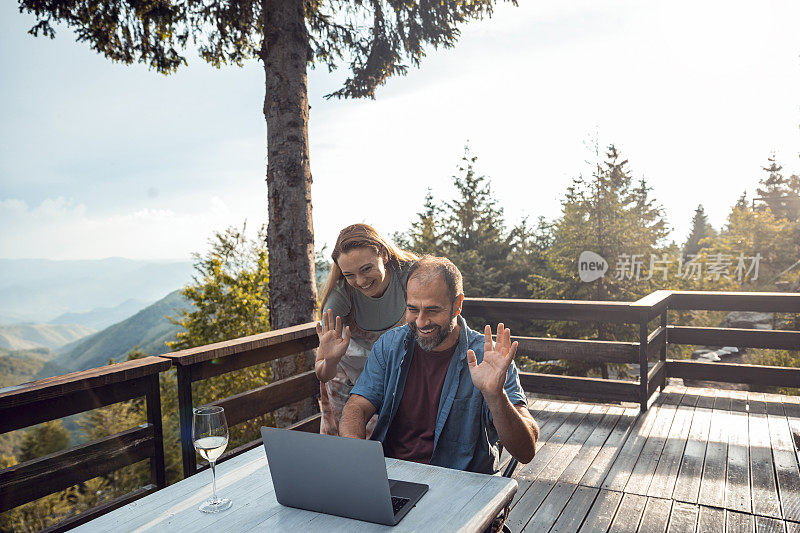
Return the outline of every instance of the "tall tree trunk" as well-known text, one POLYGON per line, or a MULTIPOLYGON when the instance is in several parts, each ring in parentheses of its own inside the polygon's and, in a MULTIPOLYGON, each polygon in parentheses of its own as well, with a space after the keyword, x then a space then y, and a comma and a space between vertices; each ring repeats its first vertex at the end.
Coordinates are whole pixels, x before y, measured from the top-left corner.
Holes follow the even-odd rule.
MULTIPOLYGON (((312 321, 314 317, 316 296, 311 194, 311 176, 309 160, 307 74, 308 42, 303 3, 295 0, 263 0, 264 38, 261 54, 266 76, 264 111, 267 124, 267 147, 268 159, 267 174, 269 218, 267 236, 270 275, 269 290, 270 321, 272 330, 312 321)), ((272 365, 274 379, 282 379, 313 368, 313 352, 308 352, 276 361, 272 365)), ((276 421, 280 427, 314 413, 314 404, 309 400, 277 412, 276 421)))

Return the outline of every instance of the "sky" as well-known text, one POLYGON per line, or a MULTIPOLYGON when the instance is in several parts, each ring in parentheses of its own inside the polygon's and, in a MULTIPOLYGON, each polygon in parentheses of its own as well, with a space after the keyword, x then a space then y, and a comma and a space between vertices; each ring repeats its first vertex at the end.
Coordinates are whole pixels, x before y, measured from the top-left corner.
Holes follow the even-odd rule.
MULTIPOLYGON (((519 8, 501 1, 491 19, 467 23, 454 49, 429 51, 421 66, 379 88, 375 100, 326 100, 322 97, 338 88, 347 72, 316 69, 309 73, 310 143, 314 223, 317 245, 331 248, 341 227, 365 221, 385 233, 406 230, 423 204, 428 187, 442 201, 453 197, 452 179, 467 143, 478 158, 477 171, 488 177, 509 226, 525 217, 555 219, 571 179, 590 171, 593 143, 617 145, 636 178, 645 177, 666 213, 675 241, 684 242, 696 206, 702 203, 713 225, 721 228, 734 201, 746 190, 751 198, 769 156, 774 152, 787 173, 800 172, 800 51, 800 4, 794 0, 737 1, 521 1, 519 8)), ((264 72, 259 61, 217 70, 190 53, 188 66, 167 77, 142 66, 114 64, 76 41, 69 29, 59 27, 54 40, 27 35, 34 17, 17 13, 15 2, 0 3, 0 118, 0 258, 95 259, 115 256, 137 259, 185 259, 205 249, 212 232, 245 222, 253 230, 266 221, 266 127, 263 116, 264 72)))

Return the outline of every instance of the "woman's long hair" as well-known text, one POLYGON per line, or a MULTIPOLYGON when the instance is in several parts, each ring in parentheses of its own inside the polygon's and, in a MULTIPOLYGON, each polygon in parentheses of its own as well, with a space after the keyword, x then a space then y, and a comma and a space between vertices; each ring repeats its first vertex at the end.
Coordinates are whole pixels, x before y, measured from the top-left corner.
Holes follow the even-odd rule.
POLYGON ((378 255, 383 257, 387 267, 393 267, 396 271, 400 269, 401 264, 417 260, 418 256, 412 252, 402 250, 391 241, 383 237, 372 227, 366 224, 353 224, 342 229, 338 237, 332 252, 333 263, 320 299, 320 318, 325 303, 337 283, 342 277, 342 272, 338 264, 338 260, 341 254, 357 248, 365 247, 374 249, 378 255))

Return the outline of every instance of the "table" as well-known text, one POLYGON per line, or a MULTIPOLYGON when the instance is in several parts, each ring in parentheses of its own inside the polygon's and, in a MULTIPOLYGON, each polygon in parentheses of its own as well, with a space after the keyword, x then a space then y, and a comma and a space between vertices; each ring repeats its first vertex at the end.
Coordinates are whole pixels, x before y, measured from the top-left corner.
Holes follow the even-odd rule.
POLYGON ((211 472, 204 471, 80 526, 75 531, 106 531, 116 533, 123 531, 181 531, 222 533, 228 531, 290 531, 294 533, 313 531, 371 532, 376 531, 482 531, 513 497, 517 489, 517 482, 513 479, 461 471, 386 458, 387 471, 390 478, 429 484, 429 490, 395 528, 283 506, 276 500, 268 465, 263 447, 259 447, 222 463, 217 466, 217 493, 233 501, 232 509, 216 514, 204 514, 197 509, 199 503, 211 494, 211 472))

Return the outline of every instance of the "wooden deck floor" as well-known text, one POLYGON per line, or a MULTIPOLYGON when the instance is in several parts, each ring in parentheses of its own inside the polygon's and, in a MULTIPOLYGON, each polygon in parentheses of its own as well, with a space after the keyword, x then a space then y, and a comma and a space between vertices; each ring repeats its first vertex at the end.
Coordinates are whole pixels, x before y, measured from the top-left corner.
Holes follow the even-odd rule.
POLYGON ((670 386, 658 397, 648 412, 639 417, 638 408, 542 400, 533 401, 530 408, 541 429, 540 442, 535 459, 514 474, 520 485, 507 523, 512 531, 555 532, 648 532, 723 531, 800 533, 800 474, 797 449, 791 431, 800 434, 800 405, 797 398, 750 392, 689 388, 670 386))

